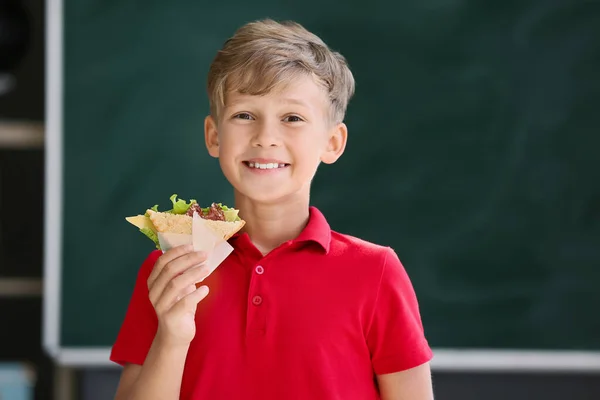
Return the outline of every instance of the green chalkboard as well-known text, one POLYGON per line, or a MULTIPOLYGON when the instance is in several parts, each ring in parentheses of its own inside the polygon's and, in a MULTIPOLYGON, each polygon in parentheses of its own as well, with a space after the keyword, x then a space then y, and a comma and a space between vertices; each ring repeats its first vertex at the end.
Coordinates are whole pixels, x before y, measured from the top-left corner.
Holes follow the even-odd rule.
POLYGON ((243 23, 265 17, 297 20, 346 56, 356 78, 356 95, 348 108, 349 144, 340 162, 321 168, 314 182, 312 202, 325 213, 333 229, 394 247, 414 282, 429 342, 437 348, 548 349, 600 350, 600 169, 600 114, 596 111, 600 100, 600 30, 597 1, 550 1, 468 2, 412 0, 402 1, 308 1, 286 5, 275 0, 214 2, 158 2, 69 0, 64 3, 63 24, 62 119, 61 225, 57 225, 61 255, 58 265, 60 288, 59 347, 107 348, 112 344, 124 316, 138 268, 153 245, 123 219, 157 203, 166 204, 171 193, 205 202, 216 200, 231 203, 232 193, 215 160, 207 156, 203 141, 203 119, 209 110, 204 85, 210 61, 223 42, 243 23))

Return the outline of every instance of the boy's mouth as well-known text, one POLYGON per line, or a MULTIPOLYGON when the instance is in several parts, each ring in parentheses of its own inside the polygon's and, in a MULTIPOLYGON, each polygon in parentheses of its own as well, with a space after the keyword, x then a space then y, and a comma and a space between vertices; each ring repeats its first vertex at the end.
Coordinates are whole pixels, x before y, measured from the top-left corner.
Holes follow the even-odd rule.
POLYGON ((267 162, 260 162, 252 160, 248 161, 243 161, 243 162, 247 167, 257 169, 263 169, 261 170, 270 169, 280 169, 288 167, 290 165, 289 163, 285 163, 275 160, 267 162))

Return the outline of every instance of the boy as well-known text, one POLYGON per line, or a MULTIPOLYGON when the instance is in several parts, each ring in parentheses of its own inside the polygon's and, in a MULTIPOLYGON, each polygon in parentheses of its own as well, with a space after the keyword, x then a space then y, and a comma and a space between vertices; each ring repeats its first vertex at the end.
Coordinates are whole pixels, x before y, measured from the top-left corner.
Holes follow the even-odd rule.
POLYGON ((332 164, 344 153, 348 130, 342 121, 354 88, 354 79, 343 57, 298 24, 265 20, 244 25, 228 40, 211 65, 208 78, 210 114, 205 121, 205 141, 209 154, 218 159, 224 175, 233 187, 236 207, 246 222, 244 230, 229 240, 235 250, 209 277, 202 264, 206 256, 185 247, 153 252, 142 265, 127 314, 111 354, 111 360, 124 366, 116 399, 279 399, 342 400, 392 399, 429 400, 433 398, 429 364, 432 353, 425 339, 413 288, 394 250, 332 231, 320 211, 309 205, 310 184, 320 163, 332 164))

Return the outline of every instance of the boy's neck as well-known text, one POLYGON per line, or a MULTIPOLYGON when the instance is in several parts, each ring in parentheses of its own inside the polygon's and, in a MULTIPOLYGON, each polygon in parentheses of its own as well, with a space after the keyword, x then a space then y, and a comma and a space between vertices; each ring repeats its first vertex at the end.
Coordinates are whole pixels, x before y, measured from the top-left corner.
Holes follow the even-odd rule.
POLYGON ((308 196, 302 196, 278 203, 274 204, 258 204, 238 193, 235 193, 235 208, 240 209, 240 214, 246 222, 243 231, 247 233, 252 242, 263 255, 265 255, 287 241, 295 239, 300 234, 307 224, 309 217, 309 200, 308 196))

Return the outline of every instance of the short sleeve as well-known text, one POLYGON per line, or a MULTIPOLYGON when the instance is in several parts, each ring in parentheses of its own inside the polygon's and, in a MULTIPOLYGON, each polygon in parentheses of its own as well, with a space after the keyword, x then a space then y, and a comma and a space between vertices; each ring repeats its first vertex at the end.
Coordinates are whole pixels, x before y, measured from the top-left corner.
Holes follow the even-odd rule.
POLYGON ((148 294, 147 280, 152 270, 157 259, 162 253, 157 250, 151 253, 143 263, 138 273, 134 288, 125 317, 111 351, 110 360, 123 366, 127 363, 142 365, 154 339, 158 326, 158 322, 155 311, 150 301, 148 294))
POLYGON ((387 248, 385 256, 380 284, 370 325, 367 334, 367 343, 371 353, 373 368, 377 375, 402 371, 424 364, 432 359, 433 354, 425 337, 416 295, 411 282, 404 268, 396 254, 391 248, 387 248))

